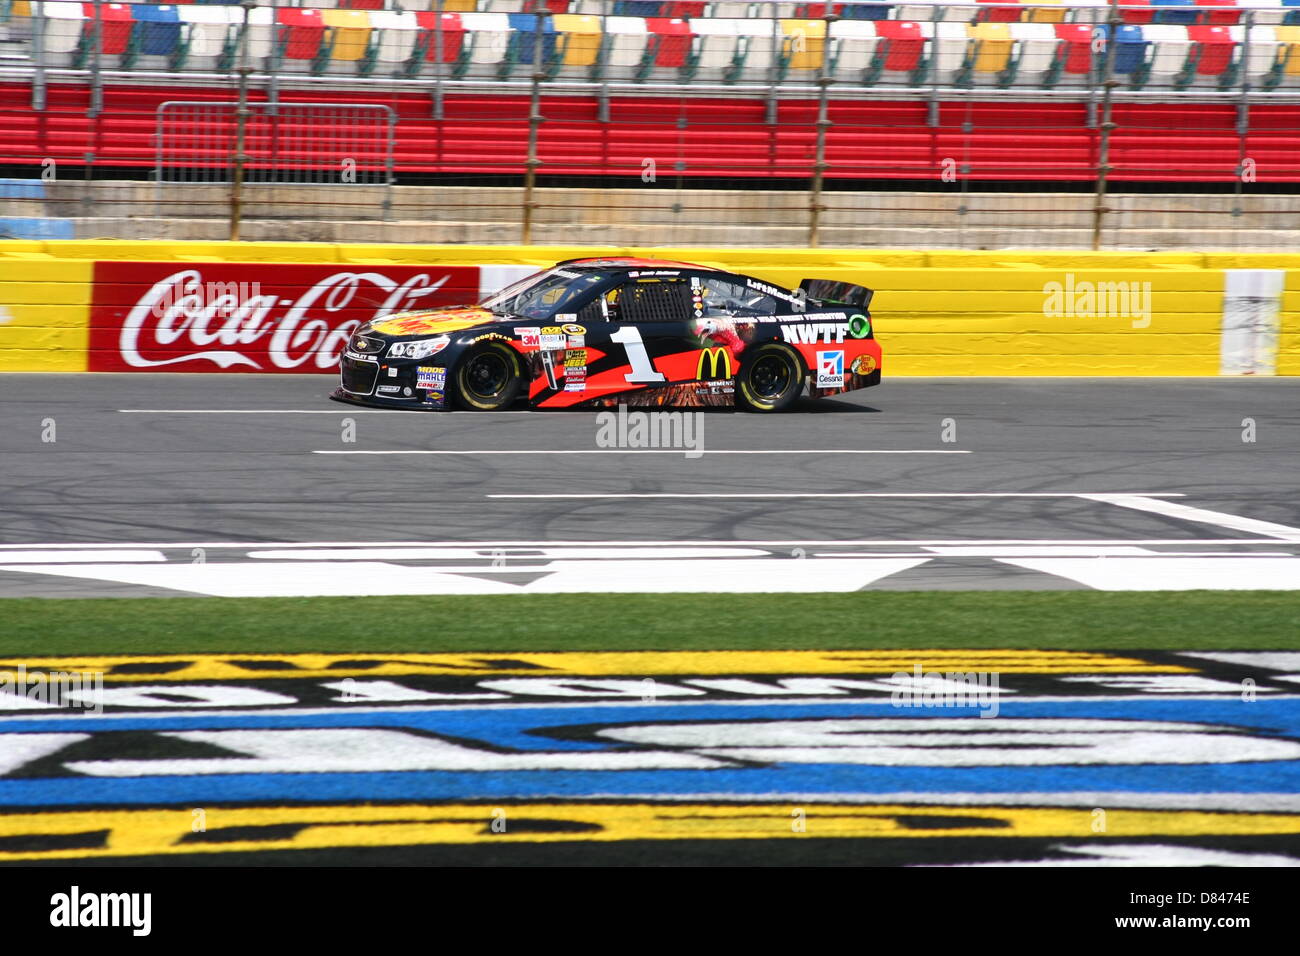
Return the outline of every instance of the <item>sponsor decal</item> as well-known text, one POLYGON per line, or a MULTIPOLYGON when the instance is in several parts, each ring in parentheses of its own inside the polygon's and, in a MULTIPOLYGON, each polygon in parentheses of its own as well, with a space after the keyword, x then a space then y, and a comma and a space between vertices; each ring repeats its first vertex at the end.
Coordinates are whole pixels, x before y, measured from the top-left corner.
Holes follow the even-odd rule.
POLYGON ((848 328, 846 323, 814 322, 795 324, 782 324, 781 331, 786 342, 792 344, 840 344, 844 341, 848 328))
POLYGON ((374 359, 368 356, 356 353, 346 349, 343 354, 348 359, 353 361, 374 363, 374 359))
POLYGON ((397 335, 407 335, 423 333, 452 333, 499 320, 492 312, 478 308, 456 308, 392 315, 373 322, 374 329, 384 334, 397 335))
POLYGON ((583 325, 569 323, 562 326, 563 331, 568 335, 573 336, 584 336, 587 330, 583 325))
POLYGON ((217 263, 187 266, 169 262, 105 262, 94 264, 88 365, 90 371, 136 371, 320 373, 337 367, 339 355, 358 327, 394 312, 453 303, 477 295, 478 267, 375 266, 360 270, 328 265, 265 263, 217 263))
POLYGON ((519 337, 521 345, 526 348, 540 348, 540 329, 536 327, 520 327, 513 330, 515 335, 519 337))
POLYGON ((585 348, 571 349, 566 352, 565 363, 566 368, 577 367, 585 367, 588 363, 588 354, 585 348))
POLYGON ((396 378, 398 373, 397 367, 383 366, 386 370, 388 378, 396 378))
POLYGON ((862 338, 867 336, 871 331, 871 326, 869 317, 864 314, 858 313, 849 317, 848 326, 849 334, 855 338, 862 338))
POLYGON ((540 328, 539 345, 543 351, 561 350, 567 348, 568 337, 561 327, 554 326, 540 328))
POLYGON ((377 394, 383 395, 388 394, 400 394, 402 391, 402 387, 394 385, 380 385, 377 389, 377 394))
POLYGON ((949 863, 1105 857, 1112 846, 1129 862, 1168 860, 1173 842, 1188 861, 1232 863, 1236 840, 1248 839, 1277 859, 1300 863, 1300 816, 1291 797, 1300 785, 1300 701, 1288 655, 1239 653, 1209 660, 1190 653, 950 650, 745 652, 245 654, 76 657, 0 662, 0 667, 103 673, 103 715, 91 716, 68 706, 0 709, 0 862, 148 859, 224 853, 382 847, 390 862, 413 848, 576 842, 596 853, 619 841, 644 841, 637 854, 671 854, 690 841, 738 841, 731 854, 800 845, 799 837, 872 840, 872 861, 949 863), (194 829, 192 807, 205 807, 206 827, 194 829), (985 718, 990 693, 999 713, 985 718))
POLYGON ((866 376, 875 371, 877 366, 874 356, 870 355, 862 355, 855 358, 851 366, 851 370, 854 374, 866 376))
POLYGON ((484 341, 500 341, 511 342, 510 337, 500 333, 495 332, 491 332, 476 337, 470 341, 473 344, 484 341))
POLYGON ((816 387, 821 388, 842 387, 844 383, 844 353, 841 349, 833 351, 817 351, 816 356, 817 369, 816 376, 816 387))
POLYGON ((701 349, 697 363, 696 378, 700 380, 724 378, 730 379, 733 375, 731 353, 727 348, 719 346, 701 349))
POLYGON ((446 372, 446 367, 435 367, 419 366, 417 370, 417 385, 421 388, 443 388, 445 384, 446 372))

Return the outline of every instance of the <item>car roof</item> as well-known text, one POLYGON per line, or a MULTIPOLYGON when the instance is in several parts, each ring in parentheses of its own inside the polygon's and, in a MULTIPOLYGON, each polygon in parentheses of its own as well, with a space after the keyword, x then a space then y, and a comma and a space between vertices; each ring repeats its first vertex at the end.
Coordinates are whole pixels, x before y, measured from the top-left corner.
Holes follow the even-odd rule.
POLYGON ((596 257, 567 260, 559 263, 558 266, 602 269, 689 269, 714 272, 722 271, 714 267, 679 261, 629 257, 596 257))

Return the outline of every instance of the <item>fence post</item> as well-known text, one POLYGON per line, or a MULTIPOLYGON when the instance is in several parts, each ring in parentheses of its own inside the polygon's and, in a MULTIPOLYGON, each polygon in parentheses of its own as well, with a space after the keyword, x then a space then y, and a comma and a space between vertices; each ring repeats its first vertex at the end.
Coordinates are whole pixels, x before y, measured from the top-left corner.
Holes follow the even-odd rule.
POLYGON ((45 110, 47 85, 44 43, 46 28, 46 19, 42 0, 37 0, 32 5, 33 57, 34 69, 31 106, 36 112, 45 110))
POLYGON ((832 39, 831 34, 833 23, 839 19, 833 12, 833 6, 828 4, 825 9, 823 19, 825 25, 818 71, 819 98, 816 125, 816 148, 810 199, 809 246, 815 249, 819 244, 820 215, 824 208, 821 202, 824 174, 826 167, 826 133, 831 124, 828 115, 828 89, 835 79, 827 74, 827 64, 831 50, 832 39))
POLYGON ((240 238, 242 211, 242 191, 244 178, 246 126, 249 113, 247 99, 247 88, 250 69, 247 64, 249 16, 254 0, 244 0, 241 4, 243 12, 243 24, 241 33, 238 75, 238 104, 236 114, 236 140, 232 163, 229 240, 237 242, 240 238))
POLYGON ((531 244, 532 238, 533 214, 536 203, 534 199, 536 168, 540 163, 537 157, 539 126, 543 119, 540 113, 540 95, 542 77, 543 16, 550 16, 548 12, 535 12, 532 85, 530 101, 528 147, 525 176, 521 243, 525 245, 531 244))
POLYGON ((1105 215, 1109 211, 1106 206, 1110 137, 1115 125, 1112 120, 1112 91, 1117 82, 1114 78, 1114 62, 1117 31, 1122 22, 1118 8, 1119 0, 1110 0, 1104 49, 1104 61, 1102 85, 1102 102, 1101 121, 1099 125, 1097 179, 1092 230, 1092 248, 1095 252, 1101 248, 1101 238, 1105 215))
POLYGON ((441 121, 444 117, 443 59, 444 54, 443 11, 444 5, 443 0, 435 0, 435 34, 434 38, 435 48, 435 73, 433 99, 433 119, 441 121))
POLYGON ((1241 97, 1238 106, 1236 130, 1238 145, 1238 159, 1234 187, 1234 201, 1232 215, 1235 221, 1243 214, 1242 199, 1247 159, 1247 138, 1250 126, 1250 90, 1249 73, 1250 41, 1253 22, 1253 11, 1246 10, 1244 16, 1244 26, 1241 59, 1242 74, 1241 97))

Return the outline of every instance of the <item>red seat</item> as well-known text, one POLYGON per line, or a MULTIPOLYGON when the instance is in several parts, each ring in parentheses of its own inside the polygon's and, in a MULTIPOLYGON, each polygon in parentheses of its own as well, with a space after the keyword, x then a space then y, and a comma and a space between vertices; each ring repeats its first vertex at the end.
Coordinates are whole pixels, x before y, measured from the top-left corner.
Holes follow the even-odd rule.
MULTIPOLYGON (((119 3, 101 4, 100 49, 103 54, 118 55, 125 53, 128 49, 134 21, 130 5, 119 3)), ((86 20, 83 24, 83 34, 89 42, 93 36, 95 13, 95 5, 91 3, 83 3, 83 12, 86 20)))
POLYGON ((521 12, 530 13, 547 11, 553 14, 568 14, 571 0, 525 0, 521 12))
POLYGON ((1240 21, 1241 13, 1236 7, 1236 0, 1195 0, 1195 6, 1216 8, 1203 15, 1202 22, 1211 25, 1235 25, 1240 21))
POLYGON ((877 35, 888 42, 888 52, 886 56, 885 69, 908 71, 916 69, 924 49, 925 39, 919 23, 910 21, 886 20, 877 20, 875 26, 877 35))
POLYGON ((1093 27, 1085 24, 1076 24, 1058 23, 1054 25, 1057 38, 1066 44, 1065 72, 1071 74, 1085 74, 1090 71, 1092 62, 1091 48, 1093 27))
POLYGON ((1234 43, 1228 27, 1224 26, 1187 26, 1189 39, 1200 46, 1200 56, 1197 62, 1197 73, 1201 75, 1221 75, 1226 71, 1232 60, 1234 43))
POLYGON ((1129 9, 1121 8, 1120 12, 1123 22, 1127 24, 1148 24, 1153 22, 1155 12, 1151 7, 1151 0, 1124 0, 1125 7, 1141 7, 1145 9, 1129 9))
POLYGON ((383 10, 385 0, 340 0, 339 8, 348 9, 383 10))
MULTIPOLYGON (((826 15, 828 4, 824 3, 806 3, 796 7, 794 15, 798 19, 820 19, 826 15)), ((843 16, 843 3, 836 3, 831 5, 833 16, 843 16)))
MULTIPOLYGON (((456 61, 461 54, 465 31, 460 15, 456 13, 443 13, 441 26, 442 38, 442 51, 441 62, 448 63, 456 61)), ((432 11, 416 11, 415 16, 420 27, 428 33, 425 60, 431 62, 438 62, 436 36, 438 15, 432 11)))
POLYGON ((979 22, 1016 22, 1020 20, 1021 10, 1018 5, 1007 5, 1004 0, 977 0, 982 5, 978 11, 975 19, 979 22))
POLYGON ((684 20, 663 18, 646 18, 647 30, 653 38, 655 57, 654 64, 658 67, 678 68, 684 66, 691 47, 692 34, 688 23, 684 20))
POLYGON ((284 45, 283 55, 289 59, 302 60, 313 60, 319 53, 325 29, 320 11, 315 9, 282 8, 277 11, 277 23, 280 24, 279 39, 284 45))

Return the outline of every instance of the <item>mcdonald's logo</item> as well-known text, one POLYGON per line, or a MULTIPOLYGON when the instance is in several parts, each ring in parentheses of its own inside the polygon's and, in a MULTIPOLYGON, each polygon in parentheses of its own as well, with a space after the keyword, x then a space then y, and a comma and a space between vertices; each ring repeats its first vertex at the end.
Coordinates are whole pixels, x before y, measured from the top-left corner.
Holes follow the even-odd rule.
POLYGON ((697 364, 697 380, 704 380, 724 378, 731 378, 733 374, 731 355, 725 347, 709 347, 701 350, 697 364), (709 363, 709 376, 704 375, 706 359, 709 363), (724 371, 719 376, 719 368, 720 364, 724 371))

